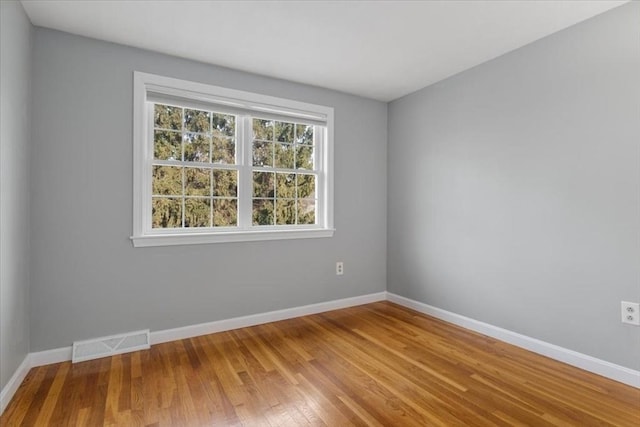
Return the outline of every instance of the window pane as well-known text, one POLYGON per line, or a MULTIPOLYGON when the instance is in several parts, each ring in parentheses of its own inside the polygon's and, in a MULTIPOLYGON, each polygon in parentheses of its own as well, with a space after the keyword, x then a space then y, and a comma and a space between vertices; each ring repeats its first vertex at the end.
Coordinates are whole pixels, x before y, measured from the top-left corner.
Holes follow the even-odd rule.
POLYGON ((274 225, 274 200, 253 200, 253 225, 274 225))
POLYGON ((275 174, 268 172, 253 172, 253 197, 259 197, 270 198, 274 197, 275 193, 275 174))
POLYGON ((237 197, 237 186, 238 184, 237 171, 233 170, 228 171, 226 170, 214 170, 213 173, 214 187, 213 194, 214 196, 231 197, 237 197))
POLYGON ((253 166, 273 166, 273 143, 267 142, 258 141, 254 141, 253 146, 253 166))
POLYGON ((164 166, 153 166, 152 195, 182 195, 182 167, 164 166))
POLYGON ((212 128, 214 136, 222 136, 235 137, 235 116, 231 115, 218 114, 214 113, 212 115, 212 128))
POLYGON ((202 168, 185 168, 185 195, 196 196, 211 196, 211 170, 202 168))
POLYGON ((253 119, 253 127, 254 139, 257 139, 265 141, 273 141, 273 132, 274 122, 270 120, 253 119))
POLYGON ((297 198, 315 198, 316 194, 315 185, 316 176, 308 174, 297 174, 297 198))
POLYGON ((213 141, 212 163, 232 164, 236 164, 235 157, 235 144, 234 139, 222 136, 216 136, 214 133, 213 141))
POLYGON ((158 130, 154 130, 154 158, 162 160, 182 160, 182 136, 180 132, 175 132, 158 130))
POLYGON ((152 203, 152 228, 176 228, 182 226, 182 198, 153 198, 152 203))
POLYGON ((233 199, 214 199, 213 202, 214 206, 213 211, 213 226, 237 226, 237 200, 233 199))
POLYGON ((178 130, 182 130, 183 108, 159 104, 154 104, 154 124, 156 128, 178 130))
POLYGON ((298 224, 315 224, 315 211, 316 201, 312 199, 297 199, 298 217, 298 224))
POLYGON ((303 144, 312 145, 313 143, 313 126, 301 124, 297 124, 295 129, 296 129, 295 143, 299 144, 303 144))
POLYGON ((206 133, 210 132, 211 128, 210 123, 211 117, 209 112, 199 110, 185 109, 184 112, 185 126, 185 130, 191 132, 206 133))
POLYGON ((210 137, 202 135, 192 134, 185 134, 184 139, 184 161, 203 162, 209 162, 210 137))
POLYGON ((185 227, 210 227, 211 217, 211 206, 210 208, 211 200, 208 198, 187 198, 185 201, 185 227))
POLYGON ((276 198, 295 198, 296 183, 296 179, 295 174, 276 173, 276 198))
POLYGON ((291 224, 296 224, 296 203, 294 199, 276 199, 276 224, 280 225, 291 224))
POLYGON ((296 146, 296 168, 299 169, 314 170, 313 148, 312 146, 296 146))
POLYGON ((275 167, 280 168, 294 169, 294 152, 293 145, 275 143, 275 167))
POLYGON ((275 141, 282 142, 293 143, 294 131, 294 123, 276 122, 275 121, 274 128, 275 141))

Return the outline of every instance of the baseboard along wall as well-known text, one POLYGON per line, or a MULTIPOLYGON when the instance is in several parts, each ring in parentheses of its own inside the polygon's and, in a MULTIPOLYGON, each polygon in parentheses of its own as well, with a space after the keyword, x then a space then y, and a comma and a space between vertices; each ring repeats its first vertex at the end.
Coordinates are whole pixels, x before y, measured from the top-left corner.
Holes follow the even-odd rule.
POLYGON ((587 355, 549 343, 508 330, 454 313, 417 301, 391 293, 387 293, 387 300, 422 313, 502 341, 567 364, 640 389, 640 371, 635 370, 618 365, 587 355))
MULTIPOLYGON (((387 300, 422 313, 528 350, 628 385, 640 388, 640 372, 555 345, 454 313, 414 300, 388 292, 381 292, 280 310, 205 323, 166 330, 150 332, 151 345, 246 327, 365 304, 387 300)), ((72 346, 50 350, 29 353, 0 393, 0 413, 1 415, 31 368, 72 360, 72 346)))
POLYGON ((27 355, 7 383, 0 392, 0 415, 2 414, 28 373, 32 367, 30 363, 30 356, 28 353, 27 355))

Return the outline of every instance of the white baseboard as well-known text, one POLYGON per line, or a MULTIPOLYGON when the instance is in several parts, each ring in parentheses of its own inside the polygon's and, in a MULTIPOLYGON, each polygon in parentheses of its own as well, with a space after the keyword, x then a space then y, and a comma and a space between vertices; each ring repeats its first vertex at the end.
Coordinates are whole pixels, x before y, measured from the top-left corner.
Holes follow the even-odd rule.
MULTIPOLYGON (((387 292, 382 292, 370 294, 286 309, 216 321, 165 330, 150 332, 150 341, 151 345, 220 332, 303 316, 385 300, 387 292)), ((39 352, 30 353, 30 362, 32 367, 72 360, 72 346, 39 352)))
POLYGON ((16 370, 13 375, 9 380, 0 393, 0 415, 2 414, 26 376, 31 368, 30 363, 30 357, 28 353, 23 361, 16 370))
POLYGON ((25 358, 14 374, 5 386, 0 392, 0 416, 2 414, 11 400, 28 373, 34 367, 41 366, 71 360, 72 352, 72 346, 32 353, 27 354, 25 358))
POLYGON ((536 339, 473 319, 435 307, 424 303, 387 292, 387 300, 462 327, 497 339, 582 369, 640 389, 640 371, 635 370, 618 365, 587 355, 536 339))
POLYGON ((272 322, 308 315, 344 308, 385 300, 387 295, 385 291, 377 293, 370 294, 291 308, 222 320, 166 330, 151 332, 151 345, 219 332, 257 325, 272 322))
POLYGON ((30 353, 30 363, 31 367, 36 367, 51 364, 72 360, 72 346, 68 346, 70 347, 65 347, 54 349, 37 352, 30 353))

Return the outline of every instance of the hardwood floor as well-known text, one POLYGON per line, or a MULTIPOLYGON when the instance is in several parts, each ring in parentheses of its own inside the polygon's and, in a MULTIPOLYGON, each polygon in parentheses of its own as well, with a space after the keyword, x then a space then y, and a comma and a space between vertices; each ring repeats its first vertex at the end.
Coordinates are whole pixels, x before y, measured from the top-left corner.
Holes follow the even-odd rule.
POLYGON ((342 426, 511 426, 515 425, 640 426, 640 390, 624 385, 551 360, 387 302, 383 302, 153 346, 150 350, 75 364, 67 362, 32 369, 0 420, 0 425, 51 426, 187 426, 196 425, 298 426, 313 425, 342 426))

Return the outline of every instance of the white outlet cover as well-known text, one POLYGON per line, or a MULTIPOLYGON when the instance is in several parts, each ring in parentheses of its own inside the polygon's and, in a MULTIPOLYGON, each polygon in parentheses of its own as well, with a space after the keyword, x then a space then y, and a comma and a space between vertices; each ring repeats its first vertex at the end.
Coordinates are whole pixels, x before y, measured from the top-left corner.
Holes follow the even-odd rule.
POLYGON ((632 302, 622 301, 621 304, 621 319, 622 323, 640 326, 640 303, 636 303, 632 302))

